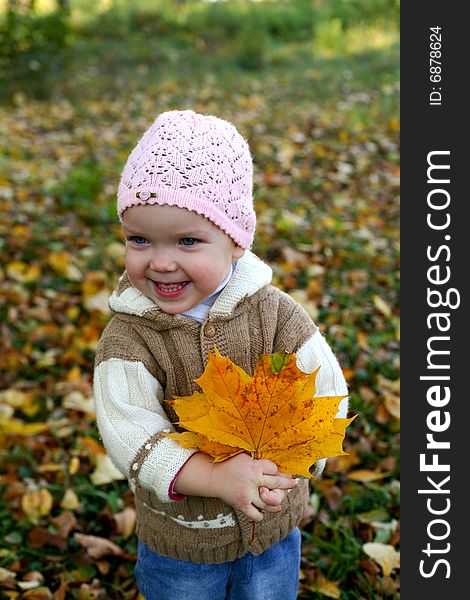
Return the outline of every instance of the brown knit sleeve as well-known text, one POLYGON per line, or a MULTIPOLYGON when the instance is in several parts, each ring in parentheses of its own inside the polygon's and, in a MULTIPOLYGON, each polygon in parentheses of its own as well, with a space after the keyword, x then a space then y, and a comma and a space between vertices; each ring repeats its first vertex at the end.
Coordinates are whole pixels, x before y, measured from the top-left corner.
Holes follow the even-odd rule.
POLYGON ((115 315, 111 319, 104 330, 97 347, 95 354, 95 369, 100 363, 114 358, 126 361, 130 361, 141 362, 152 375, 158 379, 158 370, 156 362, 145 342, 126 320, 120 317, 120 315, 115 315))
POLYGON ((276 331, 275 335, 274 344, 275 351, 295 352, 312 336, 318 331, 318 328, 301 305, 287 294, 278 290, 279 296, 279 300, 276 331))

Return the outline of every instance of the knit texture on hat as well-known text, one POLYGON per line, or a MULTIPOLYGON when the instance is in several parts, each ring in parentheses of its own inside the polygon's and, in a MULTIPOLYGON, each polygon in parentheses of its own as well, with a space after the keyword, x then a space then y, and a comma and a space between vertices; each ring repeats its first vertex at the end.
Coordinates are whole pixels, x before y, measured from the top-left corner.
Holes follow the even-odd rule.
POLYGON ((256 218, 253 207, 252 190, 253 169, 250 151, 247 143, 232 124, 215 116, 201 115, 189 110, 181 111, 169 111, 161 114, 144 134, 130 154, 122 173, 118 191, 117 206, 119 219, 127 208, 139 204, 155 204, 176 206, 197 212, 207 218, 245 249, 250 247, 253 240, 256 218))

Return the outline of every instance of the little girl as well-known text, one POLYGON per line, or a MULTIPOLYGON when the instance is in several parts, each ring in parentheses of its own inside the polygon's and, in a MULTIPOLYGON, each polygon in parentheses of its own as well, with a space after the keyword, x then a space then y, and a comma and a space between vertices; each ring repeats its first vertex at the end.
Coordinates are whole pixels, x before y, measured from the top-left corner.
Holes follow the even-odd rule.
MULTIPOLYGON (((336 359, 320 332, 299 304, 271 284, 272 269, 250 251, 256 223, 252 197, 252 160, 247 143, 233 125, 221 119, 188 111, 163 112, 143 135, 126 162, 119 185, 117 207, 126 240, 126 269, 109 301, 113 314, 102 336, 96 354, 94 390, 99 431, 112 461, 128 478, 135 495, 138 550, 136 573, 139 590, 146 600, 293 600, 297 597, 300 561, 300 533, 298 527, 308 500, 308 483, 278 472, 276 465, 267 459, 256 460, 244 453, 217 464, 206 454, 184 448, 163 434, 174 430, 178 419, 167 400, 192 394, 208 360, 208 352, 215 347, 250 374, 261 355, 282 351, 297 354, 297 366, 306 373, 320 366, 316 395, 347 395, 346 383, 336 359), (252 537, 252 523, 256 521, 256 537, 252 537)), ((312 474, 320 476, 325 464, 325 458, 312 465, 312 474)), ((342 400, 337 417, 347 417, 347 399, 342 400)))

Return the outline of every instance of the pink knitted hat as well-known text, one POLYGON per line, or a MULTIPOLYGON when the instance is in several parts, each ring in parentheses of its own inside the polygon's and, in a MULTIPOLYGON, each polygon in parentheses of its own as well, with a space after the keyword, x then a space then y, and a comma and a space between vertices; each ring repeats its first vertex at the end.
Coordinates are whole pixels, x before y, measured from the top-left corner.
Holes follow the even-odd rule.
POLYGON ((247 143, 232 124, 215 116, 201 115, 189 110, 163 112, 143 135, 129 156, 122 173, 117 196, 117 210, 121 221, 123 212, 132 205, 147 204, 172 205, 194 211, 207 218, 227 234, 240 246, 246 249, 250 247, 253 239, 256 222, 252 196, 252 181, 253 169, 250 151, 247 143))

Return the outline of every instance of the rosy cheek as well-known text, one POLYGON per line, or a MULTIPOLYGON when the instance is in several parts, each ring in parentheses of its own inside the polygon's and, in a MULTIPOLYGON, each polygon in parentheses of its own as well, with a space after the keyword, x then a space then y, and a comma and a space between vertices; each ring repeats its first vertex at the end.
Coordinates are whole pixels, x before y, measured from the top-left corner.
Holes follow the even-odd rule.
POLYGON ((127 255, 126 254, 125 261, 125 266, 127 271, 130 272, 133 270, 133 262, 132 258, 127 255))
POLYGON ((211 287, 218 284, 227 274, 228 268, 223 264, 213 260, 209 260, 196 266, 191 272, 191 278, 195 280, 199 280, 204 286, 211 287))
POLYGON ((141 276, 141 273, 143 269, 142 264, 132 252, 129 252, 126 256, 125 261, 125 265, 129 275, 131 277, 141 276))
POLYGON ((188 275, 190 275, 191 279, 203 281, 209 277, 210 277, 210 272, 211 270, 209 264, 205 265, 200 265, 196 266, 190 270, 188 268, 188 275))

